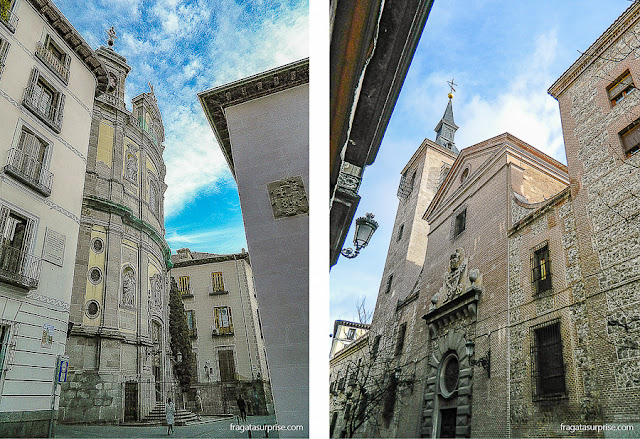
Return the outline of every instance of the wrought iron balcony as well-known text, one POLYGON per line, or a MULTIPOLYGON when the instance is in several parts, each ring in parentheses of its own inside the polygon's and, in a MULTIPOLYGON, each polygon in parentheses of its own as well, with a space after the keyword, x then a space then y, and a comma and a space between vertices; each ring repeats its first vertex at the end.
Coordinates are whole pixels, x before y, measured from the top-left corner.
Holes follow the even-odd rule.
POLYGON ((190 285, 186 288, 183 288, 178 291, 183 298, 189 298, 193 297, 193 293, 190 285))
POLYGON ((43 195, 47 197, 51 195, 53 174, 45 169, 44 164, 25 154, 19 149, 13 148, 9 150, 8 160, 4 168, 5 172, 43 195))
POLYGON ((219 327, 213 326, 211 327, 212 331, 212 336, 234 335, 233 325, 231 324, 230 326, 226 327, 219 327))
MULTIPOLYGON (((41 95, 37 94, 34 85, 30 85, 26 90, 23 102, 24 105, 40 119, 57 133, 61 133, 62 121, 62 112, 57 104, 57 99, 53 99, 53 102, 46 104, 41 100, 41 95)), ((57 98, 60 99, 63 97, 58 94, 57 98)))
POLYGON ((38 41, 36 51, 36 56, 48 67, 66 84, 68 84, 69 72, 69 68, 61 61, 48 49, 40 42, 38 41))
POLYGON ((0 21, 8 28, 10 32, 15 33, 16 26, 19 20, 17 16, 14 12, 9 9, 3 11, 0 7, 0 21))
POLYGON ((210 296, 213 295, 217 295, 228 294, 228 291, 219 289, 214 287, 213 285, 209 285, 208 288, 208 293, 210 296))
POLYGON ((0 245, 0 281, 28 289, 33 289, 37 288, 39 280, 41 264, 41 260, 33 255, 27 253, 9 245, 0 245))

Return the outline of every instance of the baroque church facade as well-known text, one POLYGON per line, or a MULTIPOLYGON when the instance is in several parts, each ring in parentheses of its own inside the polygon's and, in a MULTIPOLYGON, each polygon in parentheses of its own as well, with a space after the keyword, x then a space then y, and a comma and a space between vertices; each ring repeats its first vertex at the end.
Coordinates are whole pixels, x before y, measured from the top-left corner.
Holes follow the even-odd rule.
MULTIPOLYGON (((355 379, 373 366, 393 372, 379 407, 355 433, 337 429, 333 434, 375 437, 553 437, 584 435, 593 438, 594 431, 576 432, 569 427, 578 424, 607 426, 612 435, 628 435, 630 427, 640 428, 640 348, 637 341, 640 328, 640 153, 640 95, 636 89, 640 76, 640 49, 634 36, 640 31, 640 4, 634 2, 548 90, 559 101, 567 161, 567 167, 507 132, 467 148, 427 167, 422 165, 441 146, 426 139, 404 170, 399 193, 401 200, 368 339, 370 364, 348 372, 355 379), (422 227, 416 241, 412 241, 416 228, 422 227), (439 164, 442 171, 439 179, 434 178, 439 164), (435 190, 425 191, 431 181, 435 190)), ((362 390, 352 393, 351 407, 368 403, 362 390)))
POLYGON ((124 100, 126 78, 131 69, 124 58, 110 48, 101 47, 95 52, 106 67, 109 83, 106 93, 96 98, 92 118, 79 238, 77 248, 69 322, 69 338, 65 349, 69 359, 69 378, 63 385, 59 414, 59 422, 116 422, 141 420, 158 403, 162 403, 171 393, 171 358, 168 330, 168 306, 170 251, 165 239, 163 203, 165 168, 163 160, 164 128, 153 89, 132 98, 132 112, 127 109, 124 100))

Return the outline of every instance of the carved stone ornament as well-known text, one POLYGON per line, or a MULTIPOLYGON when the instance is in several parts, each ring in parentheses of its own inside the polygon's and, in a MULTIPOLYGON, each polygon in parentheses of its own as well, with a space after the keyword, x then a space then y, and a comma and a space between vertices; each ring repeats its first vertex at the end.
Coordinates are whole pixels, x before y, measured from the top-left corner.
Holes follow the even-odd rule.
POLYGON ((277 181, 268 183, 267 187, 275 219, 279 218, 304 214, 309 212, 309 205, 305 190, 303 181, 300 176, 294 176, 277 181))
POLYGON ((443 298, 443 304, 451 300, 455 297, 463 292, 463 276, 466 272, 467 264, 467 260, 463 258, 463 249, 459 248, 450 256, 449 267, 449 271, 445 273, 445 277, 443 287, 440 289, 439 296, 443 298))
POLYGON ((135 275, 133 269, 130 267, 126 267, 123 271, 122 303, 122 305, 127 306, 133 307, 135 303, 135 296, 136 288, 135 275))
POLYGON ((162 289, 163 283, 161 274, 156 273, 150 278, 151 288, 149 295, 150 297, 150 302, 152 306, 159 308, 162 306, 162 289))

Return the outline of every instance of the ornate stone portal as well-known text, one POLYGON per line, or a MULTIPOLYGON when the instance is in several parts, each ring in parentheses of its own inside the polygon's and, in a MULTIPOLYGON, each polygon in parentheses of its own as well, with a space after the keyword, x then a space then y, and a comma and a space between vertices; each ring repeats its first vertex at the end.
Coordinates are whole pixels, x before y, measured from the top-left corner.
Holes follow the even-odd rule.
POLYGON ((472 382, 473 370, 466 352, 466 341, 474 339, 477 304, 482 292, 482 276, 478 270, 468 270, 468 261, 462 248, 458 248, 449 258, 449 269, 445 272, 442 286, 432 298, 430 311, 423 316, 429 328, 429 362, 423 408, 421 435, 425 437, 470 437, 472 382))

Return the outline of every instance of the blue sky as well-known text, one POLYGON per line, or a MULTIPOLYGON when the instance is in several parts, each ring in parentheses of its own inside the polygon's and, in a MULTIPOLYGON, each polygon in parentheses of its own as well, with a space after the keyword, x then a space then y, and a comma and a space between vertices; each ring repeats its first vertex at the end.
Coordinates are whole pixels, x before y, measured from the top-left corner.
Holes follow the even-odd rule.
MULTIPOLYGON (((435 140, 434 128, 444 113, 449 89, 445 81, 454 79, 458 85, 453 102, 454 118, 459 127, 455 140, 458 148, 464 148, 507 131, 566 164, 557 102, 545 91, 580 55, 576 50, 585 51, 631 3, 626 0, 607 1, 595 0, 539 0, 534 2, 506 0, 435 0, 434 4, 375 162, 365 170, 360 193, 362 198, 355 218, 373 212, 380 225, 370 244, 355 260, 342 259, 331 269, 330 282, 331 300, 328 333, 332 332, 334 319, 357 320, 356 301, 364 297, 368 308, 374 309, 398 202, 396 195, 401 170, 425 137, 435 140)), ((350 230, 345 246, 352 246, 353 230, 350 230)))
POLYGON ((166 134, 164 157, 167 168, 165 202, 166 238, 173 251, 185 246, 193 250, 216 253, 239 252, 246 244, 237 188, 197 98, 198 92, 298 60, 309 56, 308 0, 86 0, 54 0, 56 5, 94 49, 106 44, 106 30, 114 25, 118 36, 114 50, 126 57, 132 68, 125 91, 125 100, 130 110, 130 98, 149 90, 148 81, 153 84, 165 127, 166 134))

